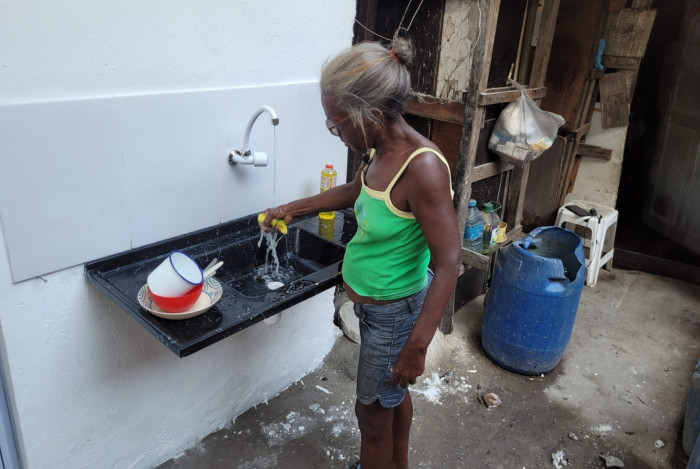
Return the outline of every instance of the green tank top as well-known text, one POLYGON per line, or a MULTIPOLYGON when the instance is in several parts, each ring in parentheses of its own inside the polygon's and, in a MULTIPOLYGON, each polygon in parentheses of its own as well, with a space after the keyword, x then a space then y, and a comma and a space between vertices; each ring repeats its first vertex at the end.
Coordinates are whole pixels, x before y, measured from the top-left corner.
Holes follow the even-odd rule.
POLYGON ((384 191, 377 191, 365 186, 364 173, 361 174, 362 185, 360 194, 354 205, 354 209, 358 227, 355 235, 347 245, 342 268, 343 279, 357 294, 379 300, 397 299, 409 296, 423 289, 427 283, 427 269, 430 258, 430 253, 422 231, 413 213, 399 210, 391 203, 390 194, 396 182, 414 157, 425 152, 434 153, 450 169, 444 157, 432 149, 426 147, 418 149, 410 155, 384 191))

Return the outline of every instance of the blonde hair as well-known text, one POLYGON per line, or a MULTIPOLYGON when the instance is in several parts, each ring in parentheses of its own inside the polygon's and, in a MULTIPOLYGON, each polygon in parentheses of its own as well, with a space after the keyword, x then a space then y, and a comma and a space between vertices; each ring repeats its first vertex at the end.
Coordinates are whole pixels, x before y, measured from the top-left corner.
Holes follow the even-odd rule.
POLYGON ((389 49, 376 42, 368 42, 360 43, 342 52, 323 66, 320 83, 322 95, 333 99, 336 105, 348 113, 355 124, 364 129, 363 123, 366 122, 380 126, 394 121, 403 113, 406 99, 410 91, 410 75, 406 65, 410 64, 413 58, 413 48, 411 42, 404 38, 395 38, 389 49), (376 115, 375 110, 380 111, 383 120, 376 115))

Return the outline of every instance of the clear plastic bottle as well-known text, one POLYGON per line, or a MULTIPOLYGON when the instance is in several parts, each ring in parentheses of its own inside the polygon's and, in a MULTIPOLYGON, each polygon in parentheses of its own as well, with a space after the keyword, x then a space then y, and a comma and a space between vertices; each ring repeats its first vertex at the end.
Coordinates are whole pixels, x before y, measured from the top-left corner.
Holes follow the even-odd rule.
POLYGON ((497 244, 496 239, 497 234, 500 223, 500 219, 493 206, 493 202, 487 202, 483 204, 483 248, 482 253, 489 254, 493 252, 497 244))
MULTIPOLYGON (((323 192, 331 188, 336 186, 337 173, 335 169, 333 168, 333 164, 329 162, 325 166, 321 173, 320 192, 323 192)), ((328 220, 335 218, 335 214, 334 210, 329 212, 319 212, 319 218, 328 220)))
POLYGON ((469 199, 468 210, 463 239, 463 247, 472 251, 481 253, 483 245, 483 226, 484 220, 482 212, 477 207, 476 199, 469 199))

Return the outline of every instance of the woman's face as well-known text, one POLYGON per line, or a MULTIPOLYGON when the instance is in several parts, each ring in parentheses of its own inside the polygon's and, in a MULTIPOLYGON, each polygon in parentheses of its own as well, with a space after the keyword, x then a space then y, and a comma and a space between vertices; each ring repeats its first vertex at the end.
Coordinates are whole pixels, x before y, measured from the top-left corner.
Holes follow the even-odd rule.
POLYGON ((337 106, 334 99, 322 95, 322 105, 330 126, 329 129, 333 135, 337 135, 345 145, 353 151, 358 153, 362 153, 366 152, 373 142, 367 132, 363 133, 363 129, 359 127, 349 118, 349 114, 337 106))

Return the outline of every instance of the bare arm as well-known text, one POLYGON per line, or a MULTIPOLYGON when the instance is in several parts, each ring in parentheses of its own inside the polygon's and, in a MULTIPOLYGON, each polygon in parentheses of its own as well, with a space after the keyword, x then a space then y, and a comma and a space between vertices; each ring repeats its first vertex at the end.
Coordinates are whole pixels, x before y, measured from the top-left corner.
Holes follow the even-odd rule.
POLYGON ((432 155, 416 157, 407 170, 408 185, 411 189, 407 196, 411 209, 420 225, 431 253, 431 258, 434 268, 434 277, 429 287, 420 313, 413 329, 393 368, 392 385, 400 384, 405 387, 416 382, 416 377, 421 375, 424 371, 427 349, 435 333, 455 287, 462 261, 461 239, 449 189, 450 183, 447 169, 443 163, 432 155))
POLYGON ((263 229, 268 230, 273 219, 283 219, 287 225, 295 218, 312 213, 323 211, 331 211, 344 209, 352 206, 360 194, 361 186, 360 171, 357 171, 354 178, 351 182, 337 186, 313 196, 295 200, 277 207, 268 209, 265 212, 267 216, 263 224, 263 229))

